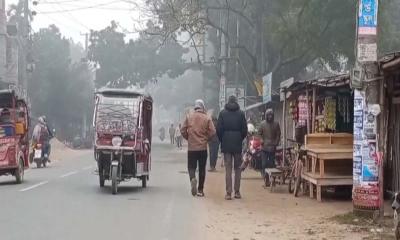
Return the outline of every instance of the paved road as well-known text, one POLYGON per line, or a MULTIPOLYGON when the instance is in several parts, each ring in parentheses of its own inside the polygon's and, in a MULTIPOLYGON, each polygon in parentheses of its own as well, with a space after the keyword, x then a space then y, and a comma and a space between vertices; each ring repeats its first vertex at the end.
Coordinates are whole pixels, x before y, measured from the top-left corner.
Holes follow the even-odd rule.
POLYGON ((0 177, 0 240, 48 240, 94 239, 99 240, 106 239, 179 240, 193 239, 196 234, 196 227, 199 215, 191 209, 197 208, 200 200, 189 196, 187 176, 180 171, 185 171, 184 153, 174 153, 169 146, 157 144, 153 148, 153 167, 148 189, 142 189, 140 181, 134 180, 120 185, 119 192, 116 196, 111 195, 110 182, 105 189, 99 189, 97 176, 94 175, 95 165, 91 152, 87 151, 80 153, 73 159, 66 157, 49 168, 45 169, 31 169, 26 172, 25 181, 21 186, 13 184, 13 178, 7 177, 0 177))

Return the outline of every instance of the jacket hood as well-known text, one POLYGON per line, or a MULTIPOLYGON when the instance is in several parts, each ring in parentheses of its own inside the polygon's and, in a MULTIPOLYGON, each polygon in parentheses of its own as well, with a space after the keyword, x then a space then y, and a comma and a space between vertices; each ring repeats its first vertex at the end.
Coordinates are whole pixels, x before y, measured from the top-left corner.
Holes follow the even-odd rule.
POLYGON ((234 102, 229 102, 225 105, 225 109, 228 111, 232 111, 232 112, 240 110, 240 107, 238 103, 234 102))

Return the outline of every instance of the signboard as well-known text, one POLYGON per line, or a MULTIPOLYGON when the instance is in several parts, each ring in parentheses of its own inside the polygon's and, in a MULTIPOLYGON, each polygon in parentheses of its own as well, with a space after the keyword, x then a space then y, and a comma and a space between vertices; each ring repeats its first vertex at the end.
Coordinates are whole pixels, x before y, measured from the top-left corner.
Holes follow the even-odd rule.
POLYGON ((242 86, 236 87, 232 86, 228 86, 227 88, 226 86, 226 97, 228 98, 231 96, 236 96, 238 100, 238 103, 240 107, 242 110, 245 109, 245 88, 242 86))
POLYGON ((378 0, 360 0, 359 8, 358 25, 358 31, 359 35, 376 35, 377 33, 378 11, 378 0))
POLYGON ((372 62, 377 61, 377 43, 365 43, 359 42, 357 46, 358 50, 358 52, 357 50, 358 55, 357 57, 360 62, 372 62))
POLYGON ((272 73, 270 73, 263 77, 263 103, 267 103, 272 101, 272 73))
POLYGON ((281 82, 280 85, 280 101, 284 101, 287 96, 285 96, 285 89, 289 87, 294 84, 294 78, 292 78, 294 77, 290 78, 286 80, 281 82))

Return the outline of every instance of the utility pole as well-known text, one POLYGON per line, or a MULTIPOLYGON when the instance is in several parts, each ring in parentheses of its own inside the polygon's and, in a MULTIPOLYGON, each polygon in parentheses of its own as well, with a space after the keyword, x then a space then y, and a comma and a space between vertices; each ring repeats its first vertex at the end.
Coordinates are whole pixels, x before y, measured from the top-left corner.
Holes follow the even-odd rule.
MULTIPOLYGON (((220 39, 220 58, 221 66, 220 87, 220 96, 219 101, 220 109, 221 111, 224 107, 226 102, 226 81, 227 65, 229 46, 227 39, 227 36, 225 35, 225 22, 224 24, 225 13, 224 15, 221 9, 220 14, 220 29, 223 31, 220 31, 221 36, 220 39)), ((227 21, 226 25, 228 25, 227 21)))
POLYGON ((383 95, 383 84, 379 77, 379 72, 377 60, 378 4, 378 0, 358 0, 356 43, 356 67, 352 75, 352 84, 358 88, 355 92, 355 102, 361 101, 363 104, 354 104, 354 115, 362 118, 363 127, 354 126, 354 132, 355 136, 361 136, 362 140, 355 138, 354 143, 355 149, 362 149, 354 152, 354 167, 353 174, 353 204, 355 212, 375 210, 380 210, 373 216, 379 216, 382 221, 384 214, 383 190, 384 192, 383 179, 383 161, 381 156, 385 146, 383 127, 384 121, 384 117, 380 110, 383 106, 384 102, 383 95), (376 151, 368 154, 364 154, 364 149, 369 149, 371 145, 375 145, 376 151), (369 171, 371 176, 366 177, 362 173, 364 170, 369 171), (370 110, 375 108, 375 111, 370 110))
POLYGON ((28 76, 27 72, 28 68, 28 64, 27 57, 29 53, 30 55, 30 47, 29 38, 30 30, 29 9, 29 0, 21 0, 19 1, 24 1, 23 4, 24 13, 23 16, 23 21, 22 25, 20 29, 19 38, 19 42, 22 47, 19 47, 19 55, 18 59, 19 63, 19 83, 23 88, 27 90, 28 88, 28 76))
POLYGON ((240 43, 240 23, 239 16, 237 16, 236 19, 236 53, 235 70, 235 79, 236 93, 236 97, 239 97, 239 63, 240 51, 239 47, 240 43))
MULTIPOLYGON (((84 33, 80 35, 85 37, 85 56, 84 58, 85 60, 84 65, 85 63, 87 67, 90 72, 88 58, 89 37, 89 33, 84 33)), ((82 138, 86 140, 87 136, 87 115, 84 111, 83 115, 82 124, 82 138)))
POLYGON ((0 0, 0 80, 1 82, 5 82, 7 81, 6 76, 6 52, 7 36, 6 25, 7 23, 5 11, 5 0, 0 0))

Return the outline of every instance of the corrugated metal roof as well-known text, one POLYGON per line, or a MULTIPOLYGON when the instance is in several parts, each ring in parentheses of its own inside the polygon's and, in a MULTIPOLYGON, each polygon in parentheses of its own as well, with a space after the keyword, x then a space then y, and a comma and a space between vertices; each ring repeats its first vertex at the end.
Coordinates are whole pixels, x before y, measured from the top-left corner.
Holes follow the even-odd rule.
POLYGON ((338 74, 340 75, 335 75, 327 77, 313 79, 305 80, 300 80, 294 81, 294 83, 290 86, 286 88, 286 91, 293 91, 303 89, 307 87, 311 87, 315 86, 322 87, 338 87, 345 86, 350 84, 350 74, 338 74))

